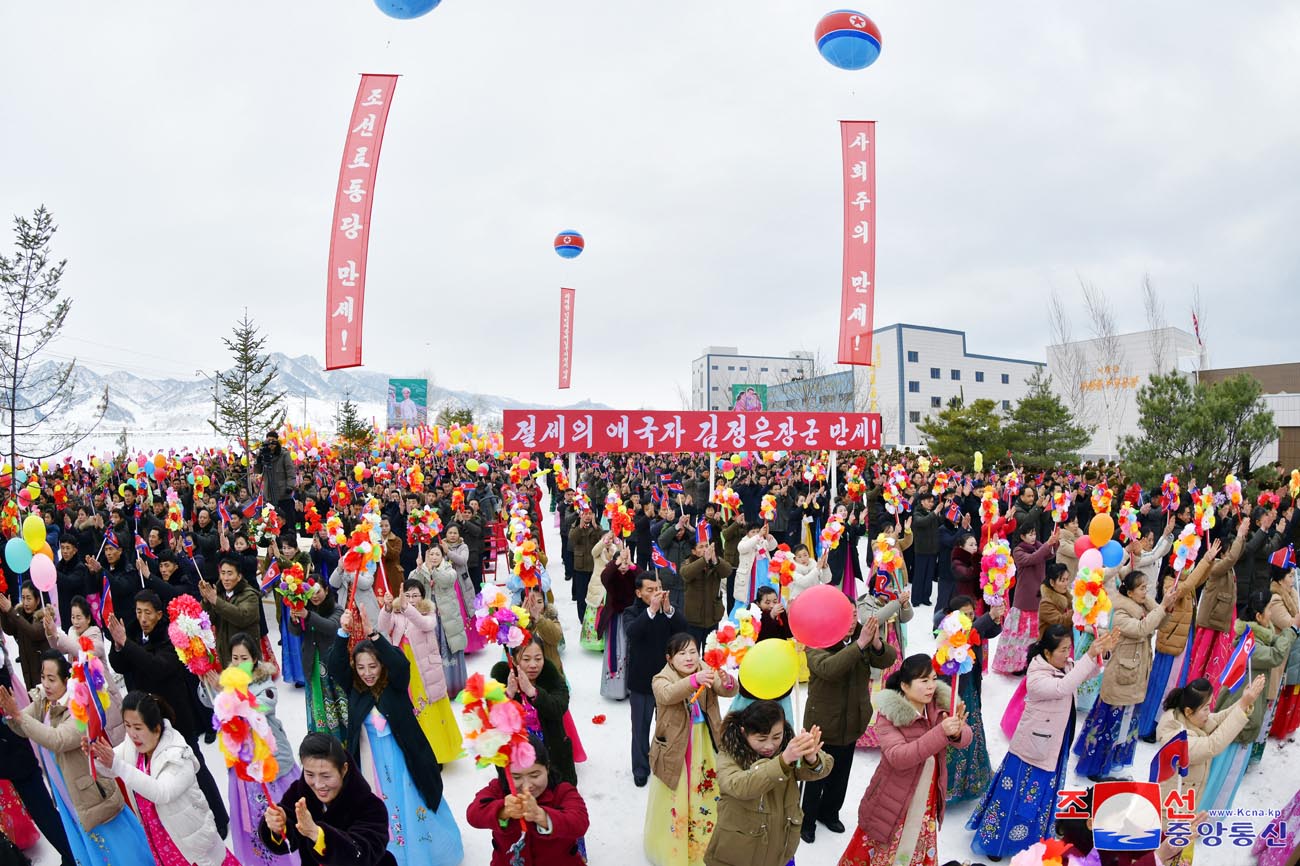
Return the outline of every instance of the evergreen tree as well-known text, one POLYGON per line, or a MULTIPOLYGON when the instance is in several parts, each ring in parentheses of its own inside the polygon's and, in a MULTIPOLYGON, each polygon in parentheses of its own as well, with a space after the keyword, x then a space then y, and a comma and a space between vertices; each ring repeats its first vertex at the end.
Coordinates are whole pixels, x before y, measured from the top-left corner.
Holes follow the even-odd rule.
POLYGON ((353 459, 359 451, 369 448, 374 429, 360 419, 356 403, 351 400, 349 394, 338 408, 335 417, 336 434, 343 443, 349 459, 353 459))
POLYGON ((444 427, 455 425, 472 425, 474 421, 474 414, 472 408, 463 405, 457 406, 446 405, 439 412, 435 420, 436 425, 444 427))
POLYGON ((967 467, 972 465, 974 452, 980 451, 986 454, 996 454, 1004 450, 1005 434, 993 400, 979 398, 967 407, 959 397, 953 397, 942 411, 919 424, 918 429, 925 438, 929 454, 942 458, 946 466, 967 467))
POLYGON ((235 326, 232 336, 222 339, 233 356, 234 364, 230 370, 218 374, 217 420, 210 423, 219 434, 238 440, 245 449, 251 449, 256 440, 267 431, 279 428, 287 415, 283 405, 286 392, 275 387, 278 369, 263 352, 267 338, 261 335, 245 309, 243 319, 235 326))
POLYGON ((1196 382, 1178 371, 1152 377, 1137 392, 1141 436, 1123 436, 1119 449, 1128 473, 1145 485, 1157 485, 1167 471, 1186 471, 1188 476, 1207 481, 1232 472, 1249 479, 1251 459, 1257 452, 1280 435, 1273 416, 1261 399, 1262 388, 1256 379, 1244 373, 1215 384, 1196 382))
POLYGON ((0 254, 0 423, 8 429, 8 461, 15 466, 20 458, 39 459, 70 449, 93 431, 108 410, 107 387, 88 424, 55 430, 50 419, 71 408, 75 397, 76 359, 63 364, 52 361, 39 363, 39 355, 60 332, 72 305, 69 299, 60 297, 60 284, 67 261, 50 261, 50 242, 57 230, 51 213, 41 205, 30 218, 15 216, 16 251, 12 258, 0 254))
POLYGON ((1029 389, 1026 394, 1007 415, 1005 430, 1007 447, 1014 452, 1017 462, 1030 468, 1047 469, 1060 464, 1073 464, 1079 461, 1079 452, 1091 438, 1092 429, 1076 424, 1070 410, 1052 390, 1050 375, 1044 374, 1040 367, 1026 382, 1029 389))

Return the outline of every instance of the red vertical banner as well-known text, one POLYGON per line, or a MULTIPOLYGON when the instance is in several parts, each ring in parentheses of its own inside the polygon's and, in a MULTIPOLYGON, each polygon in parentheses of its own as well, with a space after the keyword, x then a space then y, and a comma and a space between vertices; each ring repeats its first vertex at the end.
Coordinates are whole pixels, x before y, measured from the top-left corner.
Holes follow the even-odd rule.
POLYGON ((560 293, 559 360, 559 389, 569 389, 571 384, 571 379, 575 290, 570 288, 561 288, 560 293))
POLYGON ((326 307, 326 370, 353 367, 362 365, 362 342, 365 280, 367 271, 368 242, 376 172, 385 125, 398 76, 365 74, 362 78, 352 113, 339 176, 331 233, 326 307))
POLYGON ((875 121, 841 121, 844 181, 844 242, 841 313, 837 358, 839 364, 871 366, 872 362, 872 336, 874 315, 875 250, 876 234, 875 207, 875 121))

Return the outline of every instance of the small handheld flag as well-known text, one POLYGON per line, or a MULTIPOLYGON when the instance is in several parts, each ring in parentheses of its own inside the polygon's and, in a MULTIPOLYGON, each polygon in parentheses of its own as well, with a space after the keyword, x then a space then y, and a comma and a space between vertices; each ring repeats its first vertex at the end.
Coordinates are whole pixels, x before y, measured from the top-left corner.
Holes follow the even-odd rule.
POLYGON ((101 590, 100 607, 99 611, 101 627, 106 627, 109 617, 113 616, 115 612, 112 599, 110 582, 107 571, 103 571, 101 590))
POLYGON ((156 559, 157 557, 140 534, 137 532, 134 538, 135 547, 137 554, 147 559, 156 559))
POLYGON ((278 561, 272 561, 268 565, 260 581, 260 590, 263 594, 280 582, 281 569, 278 561))
POLYGON ((230 514, 224 502, 218 502, 218 513, 220 521, 223 526, 228 525, 230 521, 230 514))
POLYGON ((712 539, 712 526, 705 520, 701 520, 696 524, 697 543, 711 543, 712 539))
POLYGON ((240 507, 241 512, 245 518, 251 519, 260 511, 264 504, 264 500, 263 496, 259 494, 257 498, 240 507))
POLYGON ((652 554, 651 556, 652 562, 656 567, 670 570, 673 574, 677 574, 677 568, 665 555, 657 543, 652 541, 652 554))
POLYGON ((1255 645, 1253 632, 1248 626, 1234 649, 1220 678, 1220 686, 1230 692, 1234 691, 1245 681, 1249 666, 1249 661, 1255 645))
POLYGON ((1177 774, 1184 776, 1188 776, 1189 760, 1189 748, 1187 731, 1183 730, 1173 737, 1159 749, 1151 761, 1150 770, 1150 782, 1161 783, 1177 774))
POLYGON ((1281 548, 1272 554, 1269 559, 1270 564, 1278 568, 1285 570, 1295 569, 1296 563, 1294 556, 1294 544, 1288 544, 1285 548, 1281 548))
POLYGON ((951 502, 945 513, 945 517, 952 523, 958 523, 961 519, 962 512, 959 506, 956 502, 951 502))

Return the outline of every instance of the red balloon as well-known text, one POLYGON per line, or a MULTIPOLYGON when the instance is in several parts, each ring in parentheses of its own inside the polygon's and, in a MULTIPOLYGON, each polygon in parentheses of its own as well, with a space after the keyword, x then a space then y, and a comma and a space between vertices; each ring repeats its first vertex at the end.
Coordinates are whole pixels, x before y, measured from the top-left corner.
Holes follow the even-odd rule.
POLYGON ((1086 551, 1094 548, 1095 546, 1090 537, 1085 534, 1076 540, 1074 544, 1074 549, 1076 556, 1080 556, 1086 551))
POLYGON ((854 603, 838 588, 826 584, 813 587, 801 593, 791 604, 789 610, 789 623, 794 638, 805 646, 816 648, 826 648, 842 641, 849 632, 855 617, 854 603))

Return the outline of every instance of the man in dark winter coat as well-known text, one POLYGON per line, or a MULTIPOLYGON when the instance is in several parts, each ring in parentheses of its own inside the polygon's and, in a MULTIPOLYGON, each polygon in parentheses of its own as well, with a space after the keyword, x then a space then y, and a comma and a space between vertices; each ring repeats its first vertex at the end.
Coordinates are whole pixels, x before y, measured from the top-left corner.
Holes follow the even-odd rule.
POLYGON ((162 601, 152 590, 143 590, 136 595, 135 608, 137 627, 128 633, 121 621, 114 616, 109 618, 108 629, 112 642, 110 657, 112 668, 123 675, 128 691, 146 691, 162 697, 171 707, 175 716, 176 727, 192 750, 199 763, 197 781, 214 816, 220 835, 226 837, 229 818, 220 793, 203 757, 199 744, 199 727, 195 717, 195 704, 198 681, 181 663, 167 632, 168 625, 162 601))
POLYGON ((939 547, 939 528, 941 517, 934 509, 935 499, 933 492, 927 489, 920 494, 912 520, 914 564, 914 569, 911 574, 914 594, 913 606, 928 606, 932 604, 932 589, 937 570, 937 562, 939 547))
POLYGON ((653 573, 638 573, 635 579, 636 602, 622 613, 627 639, 627 654, 626 675, 632 721, 631 757, 635 784, 639 787, 646 786, 650 774, 649 745, 656 705, 651 684, 654 676, 664 667, 668 642, 673 634, 688 630, 684 615, 672 605, 668 593, 653 573))
POLYGON ((58 597, 58 605, 60 621, 65 627, 70 623, 72 599, 77 596, 86 596, 98 592, 100 588, 97 584, 92 586, 88 570, 78 555, 78 547, 75 535, 69 533, 64 535, 59 546, 61 559, 56 565, 58 597))
POLYGON ((842 833, 845 829, 838 815, 845 798, 857 740, 870 724, 872 712, 870 681, 872 668, 887 669, 897 660, 897 650, 882 641, 878 622, 874 616, 868 616, 865 624, 859 627, 856 621, 843 642, 825 649, 808 649, 807 656, 809 671, 808 694, 803 724, 806 731, 815 725, 821 726, 825 751, 835 760, 832 773, 823 779, 806 783, 802 804, 804 815, 801 838, 811 844, 815 839, 816 822, 820 822, 833 832, 842 833))
POLYGON ((670 594, 673 608, 683 608, 685 604, 684 587, 680 575, 681 565, 687 560, 694 545, 695 535, 688 516, 683 514, 676 521, 664 524, 658 538, 658 544, 667 560, 673 564, 673 568, 660 568, 658 577, 670 594))
POLYGON ((291 526, 296 520, 296 511, 293 499, 293 487, 294 469, 291 456, 283 449, 277 431, 271 431, 266 434, 263 446, 257 453, 255 469, 261 476, 262 494, 266 502, 276 506, 284 523, 291 526))
POLYGON ((688 624, 687 630, 702 645, 709 634, 726 613, 720 595, 723 584, 732 573, 732 567, 724 560, 719 558, 712 544, 707 541, 699 541, 695 545, 689 558, 681 567, 681 575, 685 590, 684 614, 688 624))

